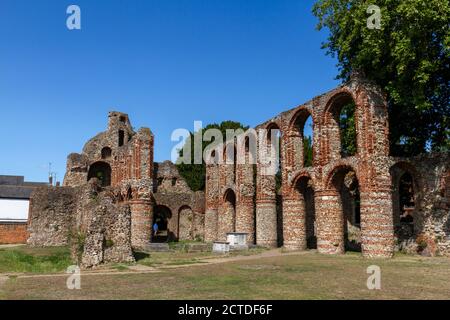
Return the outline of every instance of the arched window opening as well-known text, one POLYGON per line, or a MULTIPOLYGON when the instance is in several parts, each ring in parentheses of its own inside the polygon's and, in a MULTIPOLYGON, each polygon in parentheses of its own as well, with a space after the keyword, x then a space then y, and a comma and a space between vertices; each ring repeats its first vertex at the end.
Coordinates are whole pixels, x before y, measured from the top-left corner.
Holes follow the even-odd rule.
POLYGON ((230 232, 236 232, 236 198, 235 194, 233 190, 228 190, 225 195, 225 214, 227 215, 229 224, 229 228, 230 232))
POLYGON ((413 218, 413 214, 415 206, 414 197, 414 190, 413 177, 407 172, 401 176, 399 183, 399 199, 400 223, 413 223, 414 219, 413 218))
POLYGON ((123 130, 119 130, 118 143, 119 147, 120 147, 124 145, 124 142, 125 134, 123 130))
POLYGON ((332 98, 325 114, 325 123, 328 141, 327 140, 328 152, 327 156, 331 160, 335 160, 356 155, 358 151, 357 148, 357 115, 356 105, 351 94, 349 93, 340 93, 332 98))
POLYGON ((106 187, 111 185, 111 169, 110 165, 104 162, 96 162, 90 166, 88 174, 88 181, 92 179, 93 178, 97 178, 99 181, 101 186, 106 187))
POLYGON ((309 111, 303 108, 298 111, 295 116, 295 119, 293 123, 293 128, 291 128, 295 131, 291 133, 295 134, 290 139, 294 139, 293 143, 295 147, 295 154, 294 158, 295 160, 293 164, 297 165, 301 164, 305 167, 311 167, 313 164, 313 119, 309 111))
POLYGON ((339 116, 340 139, 341 141, 341 156, 343 158, 355 155, 357 151, 356 137, 355 114, 355 103, 351 100, 344 104, 341 109, 339 116))
POLYGON ((303 130, 303 163, 304 167, 309 167, 313 166, 313 120, 311 116, 309 115, 305 122, 303 130))
POLYGON ((107 147, 104 147, 101 151, 101 158, 105 160, 107 160, 111 159, 112 155, 112 151, 111 148, 107 147))
MULTIPOLYGON (((414 167, 408 163, 404 162, 398 162, 390 168, 390 173, 392 181, 392 188, 393 218, 395 234, 401 251, 404 249, 408 248, 408 243, 415 239, 416 234, 420 232, 420 229, 416 230, 415 215, 415 208, 420 200, 416 198, 415 192, 417 187, 417 180, 416 182, 417 173, 414 167)), ((421 228, 421 226, 417 224, 417 228, 421 228)))
POLYGON ((271 165, 275 170, 276 188, 277 194, 281 191, 282 178, 281 155, 281 131, 277 124, 273 123, 267 127, 267 137, 266 135, 267 143, 267 155, 271 165))

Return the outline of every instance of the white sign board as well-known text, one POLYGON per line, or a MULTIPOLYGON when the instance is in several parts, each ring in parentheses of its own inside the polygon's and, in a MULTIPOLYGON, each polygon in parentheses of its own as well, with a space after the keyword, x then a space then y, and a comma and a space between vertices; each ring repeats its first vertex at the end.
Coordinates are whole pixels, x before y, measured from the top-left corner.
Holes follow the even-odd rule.
POLYGON ((0 221, 4 221, 13 220, 13 221, 20 220, 28 220, 29 200, 14 200, 0 199, 0 221))

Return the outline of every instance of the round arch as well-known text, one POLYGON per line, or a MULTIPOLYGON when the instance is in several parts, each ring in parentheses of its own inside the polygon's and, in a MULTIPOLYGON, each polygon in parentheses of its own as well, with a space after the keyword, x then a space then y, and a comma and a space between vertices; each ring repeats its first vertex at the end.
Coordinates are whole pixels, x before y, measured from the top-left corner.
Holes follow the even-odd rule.
POLYGON ((188 205, 184 205, 179 208, 178 213, 178 239, 181 240, 193 240, 194 238, 193 232, 194 230, 194 219, 195 219, 192 208, 188 205))
POLYGON ((100 182, 101 186, 106 187, 111 185, 111 177, 112 171, 111 166, 107 163, 102 161, 98 161, 90 165, 88 173, 88 181, 92 179, 93 178, 97 178, 100 182))
POLYGON ((174 237, 170 234, 171 230, 169 228, 169 221, 172 217, 172 210, 168 207, 164 205, 157 205, 154 207, 153 218, 153 225, 158 225, 158 231, 155 233, 153 229, 153 242, 165 242, 169 240, 169 239, 174 237))
POLYGON ((360 184, 357 171, 350 165, 338 165, 330 171, 327 177, 326 186, 330 193, 328 205, 332 218, 327 221, 328 227, 333 230, 334 241, 339 244, 338 249, 341 254, 345 250, 361 252, 362 248, 361 245, 362 241, 361 236, 361 207, 360 184))
POLYGON ((416 209, 420 201, 419 194, 420 187, 422 183, 420 175, 414 165, 406 161, 398 161, 390 167, 390 171, 392 187, 392 192, 393 218, 395 233, 399 240, 405 240, 412 239, 416 231, 416 209))
POLYGON ((311 110, 305 106, 300 106, 295 112, 289 121, 288 133, 289 132, 288 137, 290 144, 294 146, 294 150, 287 157, 290 166, 295 167, 308 167, 313 166, 314 160, 314 153, 313 149, 314 141, 314 129, 315 121, 312 110, 311 110), (311 119, 312 125, 312 133, 310 138, 305 134, 305 126, 309 119, 311 119))
MULTIPOLYGON (((336 160, 358 154, 359 150, 359 142, 361 139, 358 124, 358 119, 362 112, 356 102, 357 101, 353 93, 346 89, 341 89, 341 90, 333 94, 326 103, 323 115, 323 123, 326 130, 326 134, 328 138, 328 143, 326 143, 326 160, 336 160), (351 121, 347 123, 354 127, 354 131, 349 128, 342 128, 341 113, 342 111, 353 113, 354 122, 352 125, 351 121), (343 134, 345 134, 346 139, 343 140, 343 134), (345 141, 345 146, 343 143, 345 141)), ((348 118, 349 115, 344 113, 346 116, 342 119, 348 118)))

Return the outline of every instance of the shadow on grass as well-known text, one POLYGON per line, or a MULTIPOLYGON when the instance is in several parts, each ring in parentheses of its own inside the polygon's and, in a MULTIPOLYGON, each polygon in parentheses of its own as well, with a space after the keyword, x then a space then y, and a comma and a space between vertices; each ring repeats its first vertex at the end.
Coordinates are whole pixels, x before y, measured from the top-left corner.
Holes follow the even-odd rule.
POLYGON ((142 252, 136 251, 138 252, 134 252, 134 256, 137 263, 138 262, 145 259, 150 257, 150 254, 143 252, 142 252))

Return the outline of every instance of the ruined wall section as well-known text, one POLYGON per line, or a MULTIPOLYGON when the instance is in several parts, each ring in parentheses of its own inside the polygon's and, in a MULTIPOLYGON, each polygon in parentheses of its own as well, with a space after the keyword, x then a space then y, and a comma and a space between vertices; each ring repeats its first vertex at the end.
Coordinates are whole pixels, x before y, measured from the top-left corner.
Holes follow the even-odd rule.
POLYGON ((114 111, 109 113, 108 126, 107 131, 100 133, 86 143, 81 154, 71 154, 68 158, 66 175, 64 181, 64 186, 78 187, 86 184, 92 177, 96 178, 96 170, 101 170, 100 174, 105 179, 102 183, 104 187, 112 187, 116 189, 118 201, 129 204, 132 212, 132 231, 133 247, 138 248, 147 244, 151 236, 151 230, 153 211, 153 174, 154 166, 153 161, 154 137, 149 128, 142 128, 135 132, 132 127, 127 114, 114 111))
POLYGON ((187 183, 179 173, 177 167, 170 161, 166 161, 161 163, 155 163, 154 176, 154 206, 166 206, 171 211, 172 215, 168 222, 169 233, 174 235, 176 239, 183 240, 204 240, 205 200, 205 196, 204 192, 193 192, 189 187, 187 183))
POLYGON ((73 220, 76 215, 80 191, 78 188, 64 187, 39 187, 31 194, 29 214, 28 229, 29 236, 27 242, 28 245, 40 247, 55 246, 64 246, 69 244, 70 233, 73 220))
POLYGON ((113 189, 109 188, 105 189, 100 187, 96 179, 92 179, 90 183, 80 187, 42 187, 33 192, 31 199, 30 214, 28 229, 29 234, 28 245, 38 247, 61 246, 71 245, 72 251, 72 258, 85 267, 93 267, 102 263, 115 262, 129 262, 134 261, 131 244, 131 215, 130 206, 126 204, 120 204, 113 189))
MULTIPOLYGON (((304 249, 306 245, 307 230, 305 198, 295 190, 295 183, 301 176, 314 191, 313 195, 309 190, 308 198, 313 197, 315 205, 318 250, 324 253, 342 253, 345 249, 345 235, 344 222, 346 209, 342 202, 348 201, 341 193, 340 186, 334 185, 335 177, 346 172, 355 172, 361 195, 361 211, 360 236, 363 255, 369 257, 392 257, 394 247, 392 210, 389 167, 388 119, 386 98, 378 87, 355 74, 349 82, 311 100, 302 105, 282 113, 256 127, 256 132, 260 129, 281 129, 281 192, 276 190, 277 176, 267 173, 267 165, 260 159, 257 167, 255 199, 256 231, 256 244, 271 247, 284 242, 285 247, 293 249, 304 249), (356 154, 344 157, 341 153, 339 114, 342 107, 351 102, 355 103, 356 154), (303 134, 302 129, 308 116, 313 117, 313 167, 305 167, 303 151, 303 134), (278 214, 281 209, 284 215, 278 214)), ((219 221, 218 239, 224 238, 224 234, 228 229, 221 222, 224 218, 219 209, 225 204, 224 193, 226 189, 232 189, 238 194, 243 181, 239 181, 238 186, 231 186, 229 181, 235 177, 226 165, 218 165, 219 183, 218 188, 212 184, 213 167, 209 168, 210 175, 207 182, 207 191, 218 193, 219 221)), ((250 169, 237 166, 237 179, 250 175, 250 169)), ((238 197, 237 208, 243 206, 249 197, 238 197)), ((268 148, 259 136, 258 149, 268 148)))
POLYGON ((422 155, 411 158, 390 158, 390 162, 392 178, 392 201, 394 208, 394 215, 396 230, 396 238, 398 249, 403 248, 410 252, 422 252, 427 255, 443 255, 450 256, 450 153, 432 153, 427 155, 422 155), (400 210, 401 210, 398 197, 398 181, 401 175, 407 172, 412 176, 414 181, 414 210, 412 213, 413 219, 412 234, 406 234, 401 232, 406 226, 399 219, 400 210))

